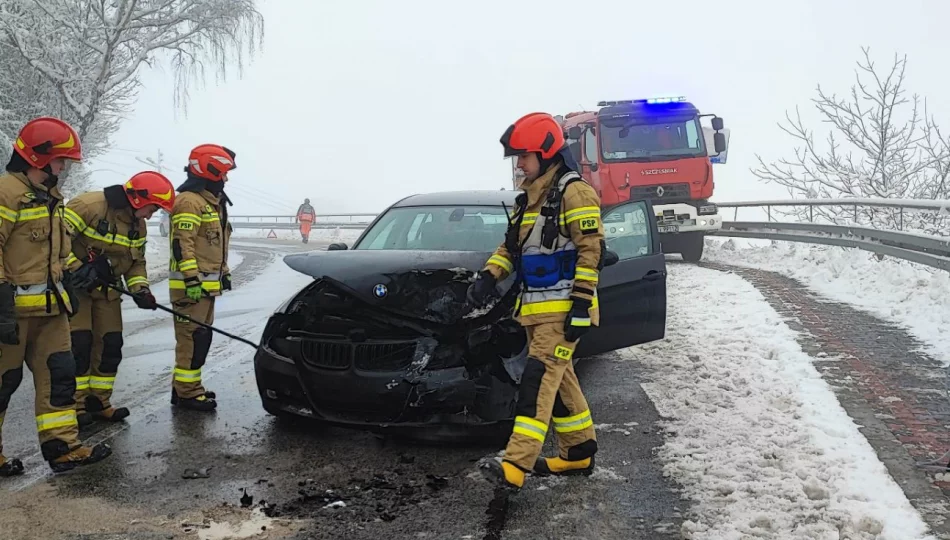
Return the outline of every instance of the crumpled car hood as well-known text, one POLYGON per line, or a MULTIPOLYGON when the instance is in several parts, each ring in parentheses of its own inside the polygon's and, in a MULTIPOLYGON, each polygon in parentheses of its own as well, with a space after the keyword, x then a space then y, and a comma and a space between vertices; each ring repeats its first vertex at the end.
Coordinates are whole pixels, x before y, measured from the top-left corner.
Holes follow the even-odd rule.
MULTIPOLYGON (((323 251, 290 255, 284 258, 285 263, 294 270, 311 276, 317 280, 326 280, 332 282, 371 306, 410 318, 422 319, 439 324, 452 324, 488 313, 486 309, 474 312, 466 303, 465 294, 476 273, 483 268, 491 252, 430 251, 362 250, 358 251, 323 251)), ((506 291, 512 279, 502 283, 499 293, 506 291)))

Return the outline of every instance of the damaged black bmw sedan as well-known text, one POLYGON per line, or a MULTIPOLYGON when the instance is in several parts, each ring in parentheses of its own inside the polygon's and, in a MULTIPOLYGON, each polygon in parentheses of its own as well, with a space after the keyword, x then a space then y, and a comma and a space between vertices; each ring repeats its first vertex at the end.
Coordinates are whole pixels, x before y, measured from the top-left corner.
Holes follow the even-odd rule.
MULTIPOLYGON (((295 270, 312 276, 314 280, 282 305, 267 322, 254 363, 256 378, 264 409, 277 416, 298 415, 330 424, 373 429, 445 429, 496 426, 508 429, 512 421, 527 350, 526 334, 511 316, 519 288, 513 276, 498 284, 498 302, 476 311, 466 304, 466 289, 506 234, 507 218, 517 191, 469 191, 414 195, 397 202, 380 214, 351 247, 335 243, 327 250, 287 256, 284 262, 295 270)), ((664 338, 666 318, 666 270, 652 207, 648 201, 630 201, 605 210, 602 215, 608 251, 599 284, 601 323, 581 340, 574 360, 664 338)))

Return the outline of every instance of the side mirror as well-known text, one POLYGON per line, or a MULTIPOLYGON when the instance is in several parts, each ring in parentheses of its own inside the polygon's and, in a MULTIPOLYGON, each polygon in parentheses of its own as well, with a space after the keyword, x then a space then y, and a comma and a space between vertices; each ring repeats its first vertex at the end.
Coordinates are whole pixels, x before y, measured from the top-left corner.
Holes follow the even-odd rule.
POLYGON ((328 246, 327 251, 346 250, 348 249, 348 245, 345 243, 333 243, 328 246))
POLYGON ((599 165, 595 162, 589 164, 591 171, 594 172, 598 171, 599 167, 599 165))
POLYGON ((716 154, 720 154, 726 150, 726 141, 725 134, 718 132, 714 134, 714 145, 716 154))
POLYGON ((722 130, 724 126, 723 119, 720 117, 714 117, 711 121, 712 128, 716 131, 720 131, 722 130))
POLYGON ((570 128, 567 132, 568 138, 577 140, 581 138, 582 134, 582 130, 579 126, 575 126, 570 128))
POLYGON ((619 255, 615 252, 608 249, 604 255, 604 267, 608 267, 614 265, 620 261, 619 255))

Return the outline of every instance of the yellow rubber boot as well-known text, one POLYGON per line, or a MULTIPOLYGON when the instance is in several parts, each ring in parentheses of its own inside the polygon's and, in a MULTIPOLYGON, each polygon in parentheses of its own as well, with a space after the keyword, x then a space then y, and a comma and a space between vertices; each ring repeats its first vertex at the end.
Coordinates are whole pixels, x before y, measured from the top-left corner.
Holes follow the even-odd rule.
POLYGON ((590 457, 582 460, 569 461, 558 457, 541 458, 537 460, 534 467, 534 472, 543 475, 560 475, 564 476, 577 475, 588 475, 592 474, 595 464, 594 456, 590 457))
POLYGON ((482 466, 482 472, 492 482, 499 486, 514 490, 519 490, 523 487, 525 479, 525 472, 513 464, 505 461, 500 463, 492 459, 482 466))

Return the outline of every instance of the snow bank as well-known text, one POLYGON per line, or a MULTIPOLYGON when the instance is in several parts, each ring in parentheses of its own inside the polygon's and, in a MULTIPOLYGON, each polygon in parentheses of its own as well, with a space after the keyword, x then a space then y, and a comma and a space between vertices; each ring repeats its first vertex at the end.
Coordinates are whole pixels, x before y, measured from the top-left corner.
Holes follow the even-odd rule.
POLYGON ((800 280, 810 288, 832 300, 850 304, 903 327, 924 344, 926 352, 946 365, 950 365, 950 300, 950 273, 892 258, 879 261, 874 254, 856 249, 785 242, 775 242, 770 245, 754 245, 739 239, 731 239, 724 242, 715 240, 707 247, 705 258, 710 261, 775 271, 800 280))
POLYGON ((739 277, 697 267, 670 266, 669 311, 667 340, 621 352, 626 358, 635 355, 647 368, 648 383, 642 384, 662 416, 669 418, 661 424, 669 436, 659 452, 665 471, 684 487, 684 494, 694 502, 692 519, 682 524, 683 537, 696 539, 795 538, 814 540, 849 539, 888 540, 925 538, 926 526, 836 398, 795 340, 796 336, 753 286, 739 277))

